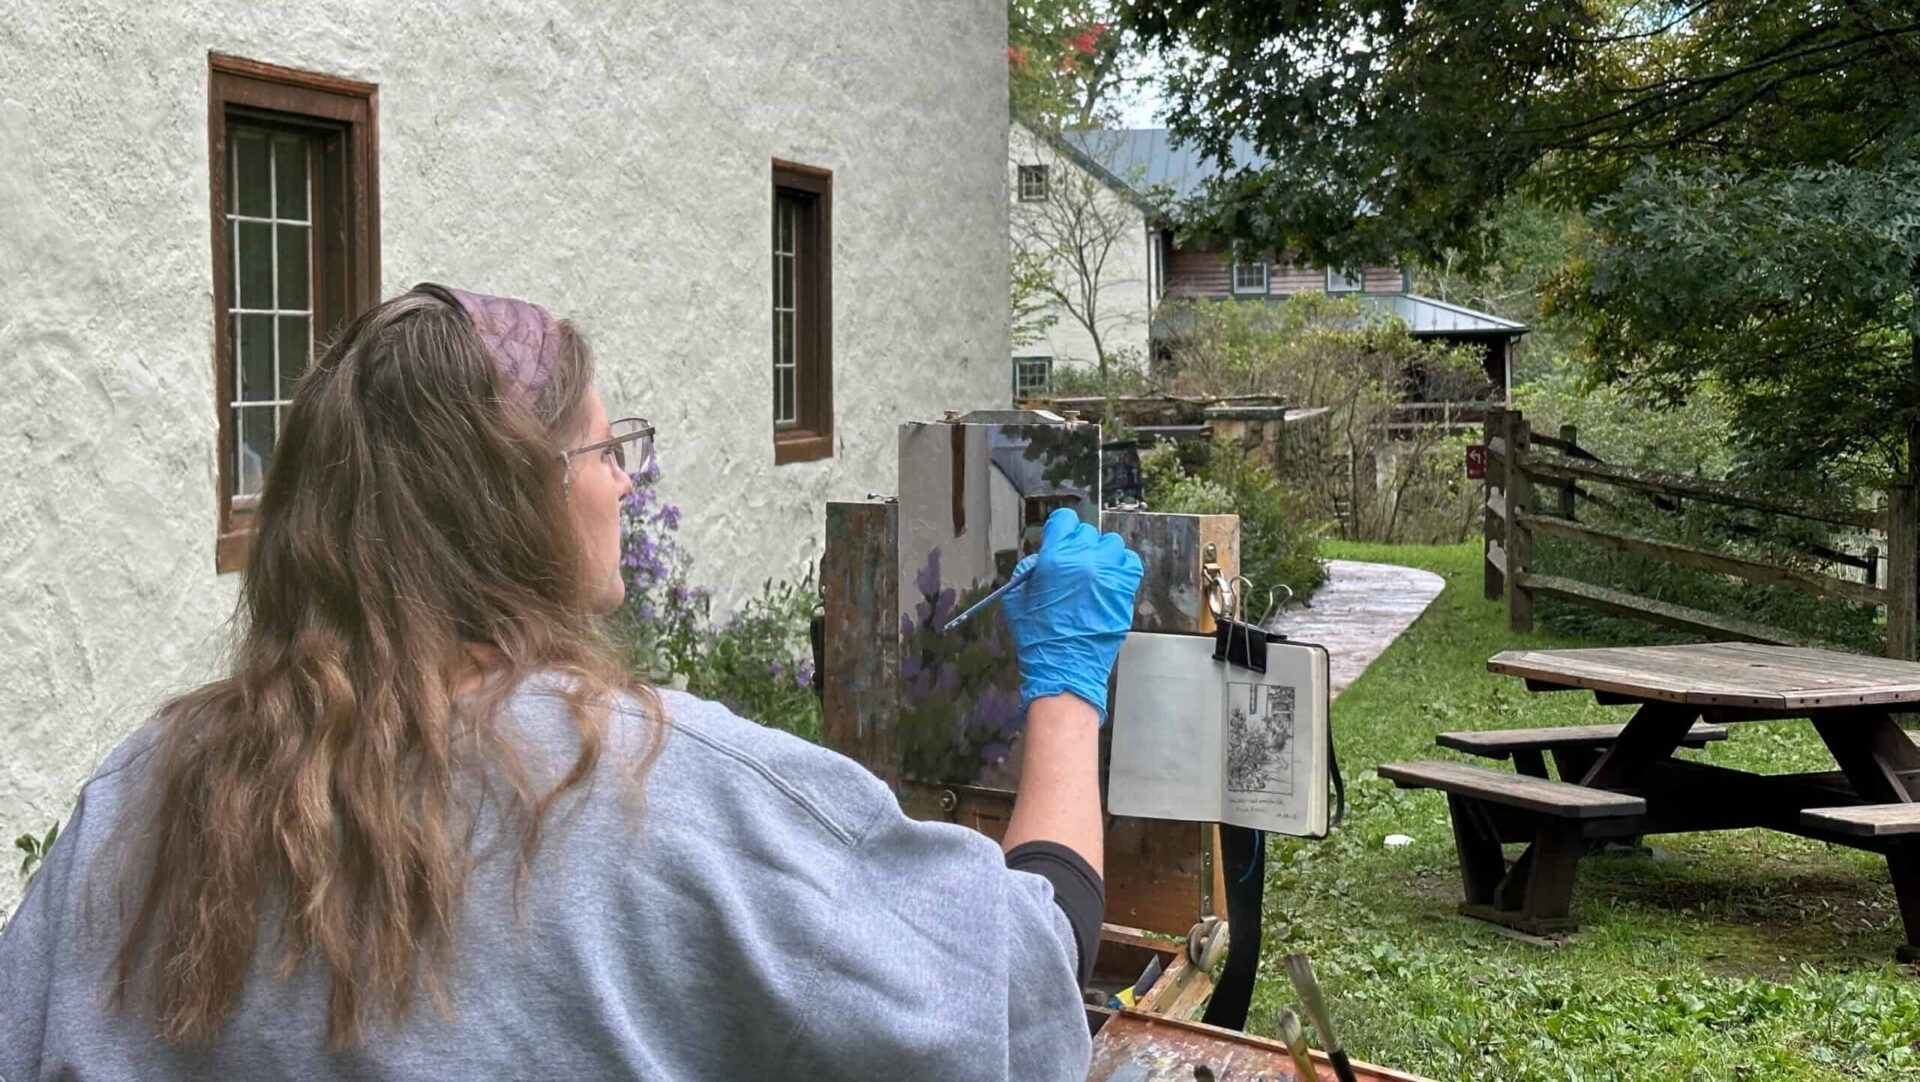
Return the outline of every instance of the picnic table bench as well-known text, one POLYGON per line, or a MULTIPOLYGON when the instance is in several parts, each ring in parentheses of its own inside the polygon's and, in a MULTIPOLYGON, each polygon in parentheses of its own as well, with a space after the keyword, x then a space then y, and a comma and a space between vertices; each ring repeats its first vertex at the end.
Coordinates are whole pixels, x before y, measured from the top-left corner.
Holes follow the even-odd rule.
POLYGON ((1447 792, 1465 895, 1461 912, 1539 935, 1572 930, 1571 897, 1577 865, 1590 842, 1675 832, 1763 827, 1884 854, 1907 935, 1897 954, 1904 961, 1920 960, 1920 749, 1895 720, 1895 714, 1920 710, 1920 663, 1742 642, 1677 646, 1507 652, 1490 659, 1489 670, 1523 678, 1536 692, 1585 690, 1603 704, 1632 704, 1639 708, 1626 725, 1440 734, 1439 745, 1488 758, 1513 758, 1518 774, 1457 762, 1391 763, 1378 771, 1404 788, 1431 788, 1447 792), (1675 757, 1676 750, 1726 738, 1730 724, 1795 719, 1811 723, 1833 756, 1838 770, 1765 776, 1675 757), (1501 844, 1524 843, 1527 848, 1509 865, 1501 844), (1543 754, 1553 753, 1560 778, 1547 779, 1543 754))

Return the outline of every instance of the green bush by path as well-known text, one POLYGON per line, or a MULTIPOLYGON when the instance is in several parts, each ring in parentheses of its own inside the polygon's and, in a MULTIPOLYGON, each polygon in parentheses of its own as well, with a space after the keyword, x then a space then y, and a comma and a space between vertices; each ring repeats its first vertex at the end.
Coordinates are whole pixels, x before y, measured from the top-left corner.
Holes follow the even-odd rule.
MULTIPOLYGON (((1487 673, 1484 662, 1502 649, 1591 645, 1551 634, 1511 636, 1500 603, 1482 600, 1478 546, 1410 547, 1331 543, 1328 555, 1424 567, 1447 577, 1447 588, 1423 617, 1334 704, 1332 722, 1349 784, 1349 819, 1328 842, 1276 840, 1270 848, 1265 957, 1250 1028, 1271 1034, 1276 1011, 1293 999, 1278 956, 1297 949, 1313 956, 1354 1056, 1440 1080, 1758 1080, 1903 1079, 1920 1077, 1920 978, 1888 962, 1901 932, 1883 860, 1761 830, 1653 838, 1659 858, 1603 855, 1583 861, 1573 907, 1583 930, 1561 947, 1542 948, 1454 915, 1460 889, 1445 801, 1437 792, 1402 792, 1373 772, 1384 760, 1458 757, 1433 747, 1434 734, 1444 730, 1616 722, 1626 714, 1577 693, 1529 694, 1520 681, 1487 673), (1381 842, 1391 832, 1411 835, 1413 845, 1388 851, 1381 842)), ((1804 721, 1740 724, 1730 739, 1689 756, 1762 772, 1831 769, 1832 761, 1804 721)))

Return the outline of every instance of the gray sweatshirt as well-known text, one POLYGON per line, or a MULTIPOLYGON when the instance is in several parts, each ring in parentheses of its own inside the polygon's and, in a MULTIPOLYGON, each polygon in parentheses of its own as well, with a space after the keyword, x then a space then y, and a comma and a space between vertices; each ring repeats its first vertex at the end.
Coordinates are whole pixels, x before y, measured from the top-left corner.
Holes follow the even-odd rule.
MULTIPOLYGON (((450 1017, 420 999, 398 1029, 375 1020, 357 1049, 329 1052, 324 1031, 325 976, 310 966, 277 980, 277 952, 265 948, 215 1045, 203 1048, 166 1046, 134 1012, 108 1009, 102 989, 122 929, 112 895, 109 835, 150 766, 151 728, 125 741, 84 787, 78 805, 0 939, 0 1081, 52 1079, 696 1079, 1083 1080, 1091 1049, 1076 978, 1073 933, 1042 877, 1008 869, 996 844, 963 827, 910 821, 882 782, 850 760, 686 695, 664 694, 669 733, 637 809, 614 773, 628 765, 644 730, 631 704, 616 714, 598 776, 568 812, 554 817, 515 920, 510 855, 497 846, 474 867, 458 922, 450 1017)), ((518 691, 501 720, 556 770, 571 762, 578 743, 564 703, 533 680, 518 691)))

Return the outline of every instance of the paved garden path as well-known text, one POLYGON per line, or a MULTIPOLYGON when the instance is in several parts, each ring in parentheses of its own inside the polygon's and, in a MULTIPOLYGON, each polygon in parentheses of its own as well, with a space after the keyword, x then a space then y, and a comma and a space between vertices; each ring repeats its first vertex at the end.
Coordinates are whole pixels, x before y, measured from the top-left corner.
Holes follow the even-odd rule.
MULTIPOLYGON (((1407 629, 1440 593, 1446 580, 1432 572, 1394 565, 1335 559, 1327 562, 1328 580, 1311 598, 1311 607, 1288 610, 1270 622, 1273 629, 1296 639, 1325 646, 1330 652, 1331 694, 1336 697, 1348 686, 1407 629)), ((1250 606, 1265 602, 1263 597, 1249 597, 1250 606)))

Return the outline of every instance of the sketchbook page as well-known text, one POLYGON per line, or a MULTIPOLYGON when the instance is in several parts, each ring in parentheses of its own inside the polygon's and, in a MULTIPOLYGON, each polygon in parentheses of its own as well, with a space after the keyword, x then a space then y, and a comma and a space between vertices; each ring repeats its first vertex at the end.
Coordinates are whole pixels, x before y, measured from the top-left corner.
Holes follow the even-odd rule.
POLYGON ((1111 813, 1150 818, 1215 821, 1220 811, 1221 732, 1218 723, 1221 666, 1212 660, 1213 638, 1205 636, 1170 635, 1135 632, 1125 639, 1116 666, 1117 680, 1111 717, 1112 733, 1108 781, 1108 808, 1111 813))
POLYGON ((1288 643, 1269 643, 1266 674, 1238 668, 1227 670, 1220 719, 1225 738, 1224 759, 1225 781, 1220 821, 1269 832, 1298 836, 1323 836, 1327 829, 1327 656, 1321 648, 1288 643))

